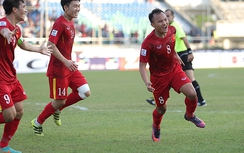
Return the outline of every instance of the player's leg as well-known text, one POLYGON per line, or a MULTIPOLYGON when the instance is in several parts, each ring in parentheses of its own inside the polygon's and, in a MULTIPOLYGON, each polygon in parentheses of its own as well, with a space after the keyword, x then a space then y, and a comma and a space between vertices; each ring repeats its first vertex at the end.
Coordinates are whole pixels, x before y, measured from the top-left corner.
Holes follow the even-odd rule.
POLYGON ((153 111, 152 115, 153 119, 152 130, 152 140, 156 142, 160 141, 160 133, 161 127, 160 127, 162 120, 167 108, 166 102, 169 96, 169 84, 167 83, 163 83, 161 82, 165 82, 166 78, 164 77, 159 78, 155 78, 151 77, 153 79, 151 80, 154 86, 155 90, 154 95, 156 107, 153 111))
POLYGON ((194 74, 194 70, 192 64, 192 62, 188 61, 188 54, 185 50, 184 52, 179 52, 178 54, 184 63, 186 65, 182 65, 182 69, 186 74, 187 76, 191 81, 196 91, 198 99, 198 105, 201 106, 205 106, 207 105, 205 100, 204 100, 200 90, 200 86, 196 80, 194 74))
POLYGON ((80 101, 85 99, 90 96, 91 92, 90 93, 90 88, 87 82, 85 77, 78 71, 70 78, 70 85, 69 85, 72 90, 72 91, 68 96, 66 101, 63 107, 58 110, 62 110, 64 108, 74 104, 80 101))
POLYGON ((152 131, 152 140, 156 142, 160 141, 160 132, 161 128, 160 125, 162 121, 164 115, 166 111, 167 107, 166 103, 162 106, 158 107, 157 106, 154 110, 152 114, 153 118, 152 131))
POLYGON ((34 118, 31 122, 31 124, 34 130, 34 133, 39 136, 44 136, 43 132, 42 125, 45 121, 48 118, 52 115, 53 115, 56 110, 62 107, 65 103, 67 96, 68 86, 68 82, 66 78, 49 78, 50 96, 50 98, 54 99, 54 100, 50 102, 45 106, 43 110, 35 120, 34 118))
POLYGON ((202 120, 195 116, 194 112, 195 112, 197 105, 197 96, 194 88, 192 84, 191 83, 187 83, 185 84, 180 88, 180 92, 181 92, 186 96, 185 98, 186 112, 184 116, 185 119, 192 122, 193 123, 198 127, 203 128, 205 127, 205 123, 202 120))
POLYGON ((84 76, 78 71, 75 72, 69 79, 69 85, 72 90, 72 91, 68 96, 65 103, 61 108, 57 109, 53 115, 54 122, 59 126, 61 125, 60 114, 62 109, 64 109, 64 108, 74 104, 80 101, 81 100, 83 100, 90 96, 90 89, 84 76))
POLYGON ((171 87, 178 93, 183 93, 185 96, 185 102, 186 108, 185 119, 194 123, 197 127, 201 127, 201 128, 205 127, 205 123, 200 119, 195 116, 194 113, 196 109, 197 105, 197 95, 195 90, 190 80, 183 71, 182 71, 179 66, 178 70, 175 71, 173 79, 171 82, 171 87))
MULTIPOLYGON (((9 143, 13 137, 16 132, 18 128, 18 126, 23 115, 24 110, 22 101, 26 99, 27 97, 24 93, 23 87, 21 85, 18 81, 13 85, 11 85, 10 89, 11 93, 6 94, 2 97, 5 97, 3 98, 5 102, 3 102, 1 98, 0 102, 1 101, 2 112, 0 116, 1 120, 2 120, 2 116, 3 116, 5 123, 6 121, 4 128, 2 138, 0 144, 1 151, 6 152, 14 152, 18 153, 20 151, 17 151, 9 147, 9 143), (6 105, 4 104, 9 103, 6 105)), ((1 88, 4 89, 5 87, 8 88, 7 86, 1 88)), ((0 121, 2 123, 4 122, 0 121)))
POLYGON ((198 106, 205 106, 207 105, 206 102, 203 97, 200 89, 200 86, 196 80, 194 76, 194 70, 192 69, 188 69, 190 70, 185 70, 185 72, 188 77, 191 81, 197 94, 198 100, 198 106))
POLYGON ((90 90, 88 84, 83 84, 85 85, 81 85, 77 90, 73 90, 68 96, 66 101, 64 105, 55 111, 53 114, 54 123, 59 126, 61 126, 61 121, 60 116, 61 112, 64 108, 74 104, 81 100, 83 100, 88 97, 90 96, 90 90))

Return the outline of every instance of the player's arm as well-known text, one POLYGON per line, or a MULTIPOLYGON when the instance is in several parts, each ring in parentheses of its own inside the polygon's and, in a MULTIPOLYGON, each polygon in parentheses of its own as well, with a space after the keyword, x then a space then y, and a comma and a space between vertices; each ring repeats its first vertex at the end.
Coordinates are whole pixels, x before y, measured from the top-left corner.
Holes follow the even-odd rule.
POLYGON ((184 37, 180 38, 182 39, 187 49, 188 53, 188 61, 193 61, 194 57, 190 46, 189 42, 186 37, 184 37))
POLYGON ((175 57, 179 62, 181 65, 185 66, 184 62, 182 60, 178 54, 178 53, 175 52, 175 57))
POLYGON ((78 65, 74 62, 76 61, 69 60, 64 57, 54 43, 53 43, 49 41, 48 40, 48 45, 51 46, 51 47, 53 51, 52 55, 53 55, 58 59, 68 68, 69 68, 70 71, 74 71, 78 69, 78 65))
POLYGON ((8 28, 4 28, 0 30, 0 34, 6 39, 7 39, 8 44, 10 44, 10 42, 12 42, 14 38, 14 36, 16 33, 17 28, 12 31, 11 32, 8 28))
POLYGON ((22 49, 27 51, 41 53, 41 54, 50 56, 50 54, 51 54, 53 50, 52 51, 51 46, 46 46, 45 43, 47 41, 44 41, 42 45, 38 47, 38 46, 33 45, 27 42, 21 37, 18 40, 18 46, 22 49))
POLYGON ((148 91, 153 92, 155 89, 151 86, 152 84, 149 80, 148 73, 146 67, 147 63, 144 63, 140 62, 139 65, 139 70, 141 77, 145 84, 148 90, 148 91))

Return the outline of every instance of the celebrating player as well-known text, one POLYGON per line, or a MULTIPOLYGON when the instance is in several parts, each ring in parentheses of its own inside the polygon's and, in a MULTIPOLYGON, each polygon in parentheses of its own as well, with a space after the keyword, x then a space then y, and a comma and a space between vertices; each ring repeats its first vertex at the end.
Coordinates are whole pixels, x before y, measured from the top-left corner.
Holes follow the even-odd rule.
POLYGON ((21 49, 33 52, 37 52, 46 55, 50 55, 53 50, 43 44, 39 47, 37 47, 28 43, 22 38, 22 34, 20 28, 17 23, 24 20, 26 16, 27 12, 26 7, 24 0, 3 0, 3 6, 6 16, 0 19, 0 81, 0 104, 2 112, 0 112, 0 123, 5 124, 2 137, 0 144, 0 152, 9 153, 22 153, 13 149, 9 146, 9 142, 12 138, 17 130, 19 124, 24 112, 23 107, 23 100, 27 99, 26 95, 23 88, 16 75, 16 71, 13 65, 15 48, 16 48, 17 44, 21 49))
POLYGON ((31 124, 34 130, 34 133, 39 136, 44 136, 43 132, 42 125, 49 116, 53 115, 55 123, 59 126, 61 125, 60 114, 61 110, 66 107, 76 103, 90 96, 90 89, 87 83, 86 79, 77 68, 79 67, 75 62, 71 60, 71 54, 75 36, 75 30, 74 26, 73 19, 77 17, 80 10, 80 0, 61 0, 61 4, 64 11, 64 14, 59 17, 55 22, 51 31, 49 38, 48 44, 52 46, 53 50, 48 67, 47 73, 48 79, 49 77, 50 97, 54 100, 47 104, 37 118, 32 120, 31 124), (68 95, 68 87, 72 88, 72 92, 68 95))
POLYGON ((205 123, 194 115, 197 105, 197 97, 196 92, 191 82, 182 69, 181 64, 184 64, 181 59, 175 51, 175 39, 176 29, 172 26, 170 26, 167 18, 165 14, 162 10, 158 9, 154 9, 149 15, 149 19, 154 30, 145 38, 141 46, 139 66, 139 70, 141 77, 145 84, 149 92, 153 92, 155 99, 156 107, 152 114, 153 118, 152 131, 152 140, 156 142, 160 141, 160 125, 167 108, 167 100, 169 97, 169 92, 170 88, 174 89, 178 93, 182 93, 185 95, 185 99, 186 111, 184 117, 187 120, 192 122, 198 127, 203 128, 205 127, 205 123), (146 67, 147 63, 149 64, 150 80, 149 79, 146 67))

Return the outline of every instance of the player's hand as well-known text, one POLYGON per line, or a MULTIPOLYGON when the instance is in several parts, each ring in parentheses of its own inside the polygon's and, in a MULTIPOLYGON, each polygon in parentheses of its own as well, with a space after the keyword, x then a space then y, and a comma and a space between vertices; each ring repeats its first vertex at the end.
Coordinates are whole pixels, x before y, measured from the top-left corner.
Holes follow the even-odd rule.
POLYGON ((154 90, 156 89, 151 86, 152 84, 153 83, 149 82, 145 85, 147 86, 147 90, 150 92, 154 92, 154 90))
POLYGON ((50 46, 52 45, 47 46, 45 45, 46 41, 46 39, 40 47, 40 53, 44 55, 50 56, 53 51, 52 47, 50 46))
POLYGON ((78 68, 78 64, 75 62, 71 60, 68 60, 64 63, 67 68, 71 71, 76 71, 78 68))
POLYGON ((181 65, 185 66, 184 62, 182 60, 179 56, 180 55, 176 54, 176 58, 179 62, 181 65))
POLYGON ((11 31, 7 28, 2 29, 1 33, 3 37, 7 39, 8 44, 10 44, 15 38, 14 39, 17 30, 17 26, 13 31, 11 31))
POLYGON ((192 62, 194 58, 193 54, 191 53, 192 54, 188 54, 188 59, 187 57, 188 62, 192 62))

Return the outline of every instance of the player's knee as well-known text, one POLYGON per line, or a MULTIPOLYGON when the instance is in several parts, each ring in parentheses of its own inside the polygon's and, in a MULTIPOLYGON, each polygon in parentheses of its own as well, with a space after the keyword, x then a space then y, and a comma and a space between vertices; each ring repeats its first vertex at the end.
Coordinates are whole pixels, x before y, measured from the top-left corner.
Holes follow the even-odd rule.
POLYGON ((16 118, 17 112, 13 112, 7 115, 4 115, 4 119, 6 123, 11 122, 16 118))
POLYGON ((191 91, 193 92, 189 92, 187 95, 187 98, 191 99, 189 100, 194 100, 197 96, 197 95, 195 91, 191 91))
POLYGON ((85 99, 90 96, 91 92, 90 91, 89 85, 87 84, 85 84, 81 86, 77 89, 78 91, 78 95, 83 99, 85 99))
POLYGON ((157 107, 156 109, 157 111, 160 115, 164 115, 166 112, 166 108, 164 107, 157 107))
POLYGON ((19 119, 21 119, 24 113, 24 109, 23 109, 19 111, 17 111, 17 113, 16 118, 19 119))

